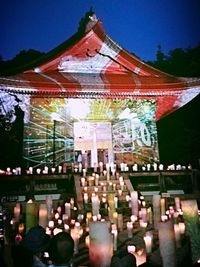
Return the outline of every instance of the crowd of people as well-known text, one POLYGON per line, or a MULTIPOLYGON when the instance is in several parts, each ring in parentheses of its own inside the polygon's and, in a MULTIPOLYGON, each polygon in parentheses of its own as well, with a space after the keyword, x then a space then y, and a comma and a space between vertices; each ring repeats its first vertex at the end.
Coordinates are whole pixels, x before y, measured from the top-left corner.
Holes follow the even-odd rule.
MULTIPOLYGON (((74 255, 74 240, 68 232, 60 232, 51 238, 46 234, 45 230, 42 226, 38 225, 29 230, 22 240, 19 241, 14 244, 11 250, 12 263, 12 267, 75 267, 73 260, 76 255, 74 255)), ((110 266, 102 266, 101 263, 97 264, 95 267, 133 267, 137 266, 135 256, 127 252, 126 254, 122 253, 117 255, 112 255, 110 266)), ((0 267, 10 267, 7 263, 5 256, 1 252, 0 263, 0 267)), ((86 267, 92 267, 94 266, 90 265, 86 267)))

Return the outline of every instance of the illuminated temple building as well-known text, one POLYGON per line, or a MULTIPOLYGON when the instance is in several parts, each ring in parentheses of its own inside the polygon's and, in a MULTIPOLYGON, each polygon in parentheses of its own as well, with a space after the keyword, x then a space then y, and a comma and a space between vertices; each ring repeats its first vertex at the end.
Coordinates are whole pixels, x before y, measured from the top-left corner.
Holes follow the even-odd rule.
MULTIPOLYGON (((13 254, 11 252, 24 238, 29 229, 38 224, 43 227, 51 237, 61 231, 70 232, 75 244, 73 266, 110 267, 111 257, 122 249, 131 253, 136 257, 137 266, 148 267, 189 267, 191 262, 195 264, 200 261, 200 233, 199 228, 200 172, 189 164, 185 166, 172 164, 166 167, 160 162, 156 122, 162 118, 183 106, 200 94, 200 78, 180 78, 162 72, 146 64, 113 41, 105 32, 101 23, 93 14, 87 24, 84 32, 78 32, 65 42, 45 55, 39 63, 35 62, 33 66, 11 76, 0 77, 0 122, 9 136, 9 130, 22 136, 23 148, 23 166, 7 166, 4 170, 0 170, 0 261, 2 255, 9 261, 13 254), (105 260, 106 264, 99 264, 105 260), (141 265, 146 263, 151 265, 141 265)), ((0 150, 0 162, 3 154, 0 150)), ((12 262, 7 267, 13 267, 12 262)))
POLYGON ((162 72, 146 64, 121 47, 106 34, 100 21, 93 15, 86 27, 85 31, 82 35, 76 34, 46 55, 42 63, 20 73, 16 75, 0 78, 1 116, 8 116, 11 122, 16 119, 15 108, 24 112, 24 120, 23 155, 26 166, 50 166, 73 162, 80 160, 89 167, 94 167, 98 162, 109 163, 114 162, 118 164, 122 162, 129 164, 137 163, 141 165, 159 160, 158 145, 156 123, 159 119, 181 107, 198 95, 200 91, 200 79, 190 78, 179 78, 162 72))

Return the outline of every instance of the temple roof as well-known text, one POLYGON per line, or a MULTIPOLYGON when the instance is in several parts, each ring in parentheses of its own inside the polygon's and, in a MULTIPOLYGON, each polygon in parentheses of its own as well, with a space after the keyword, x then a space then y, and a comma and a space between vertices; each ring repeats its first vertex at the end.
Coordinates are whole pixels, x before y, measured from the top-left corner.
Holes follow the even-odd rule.
POLYGON ((173 76, 158 70, 146 64, 121 47, 108 36, 105 32, 102 24, 95 15, 91 17, 84 34, 76 34, 57 48, 48 53, 44 62, 39 64, 33 68, 24 71, 16 75, 0 78, 0 90, 3 92, 21 94, 29 94, 35 97, 54 97, 115 98, 130 98, 134 99, 143 98, 149 98, 157 100, 157 110, 156 117, 159 119, 170 112, 184 105, 200 93, 200 78, 182 78, 173 76))

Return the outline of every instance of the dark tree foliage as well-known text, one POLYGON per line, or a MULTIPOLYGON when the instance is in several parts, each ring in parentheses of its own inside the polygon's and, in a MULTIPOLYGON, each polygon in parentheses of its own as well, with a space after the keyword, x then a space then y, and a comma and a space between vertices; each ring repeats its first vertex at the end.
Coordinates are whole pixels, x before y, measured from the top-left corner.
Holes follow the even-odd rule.
POLYGON ((158 46, 158 49, 156 55, 156 61, 149 61, 146 63, 165 72, 176 76, 183 77, 200 77, 200 42, 196 47, 192 48, 183 49, 181 48, 177 48, 169 51, 169 52, 166 56, 162 51, 161 46, 158 46))
POLYGON ((30 50, 23 50, 18 53, 12 60, 4 61, 1 56, 0 59, 0 76, 7 75, 11 75, 14 73, 18 73, 22 71, 20 70, 25 68, 28 69, 30 64, 31 63, 37 60, 42 57, 45 53, 40 52, 33 49, 28 49, 30 50))
MULTIPOLYGON (((200 118, 199 120, 200 112, 200 95, 199 95, 188 104, 157 122, 158 138, 159 142, 160 160, 165 164, 178 163, 184 164, 191 163, 195 167, 200 167, 200 118)), ((195 47, 186 49, 178 48, 171 50, 166 56, 162 51, 161 46, 158 46, 156 57, 156 61, 146 63, 167 73, 181 77, 200 77, 200 43, 195 47)))

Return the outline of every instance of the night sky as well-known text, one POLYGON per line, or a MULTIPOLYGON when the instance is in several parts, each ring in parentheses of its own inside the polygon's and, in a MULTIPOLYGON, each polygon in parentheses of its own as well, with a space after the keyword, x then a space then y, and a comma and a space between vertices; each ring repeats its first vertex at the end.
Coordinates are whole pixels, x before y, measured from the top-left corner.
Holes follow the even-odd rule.
POLYGON ((163 53, 168 53, 169 50, 177 48, 186 48, 196 46, 200 40, 200 0, 122 0, 75 0, 71 1, 67 0, 39 0, 35 1, 31 0, 9 0, 2 0, 0 11, 0 23, 1 27, 0 36, 0 55, 5 60, 11 59, 22 50, 27 50, 31 48, 43 52, 47 52, 54 48, 74 34, 77 30, 79 21, 92 6, 97 16, 103 23, 106 33, 117 43, 127 50, 134 53, 143 60, 154 60, 158 45, 161 45, 163 53))

